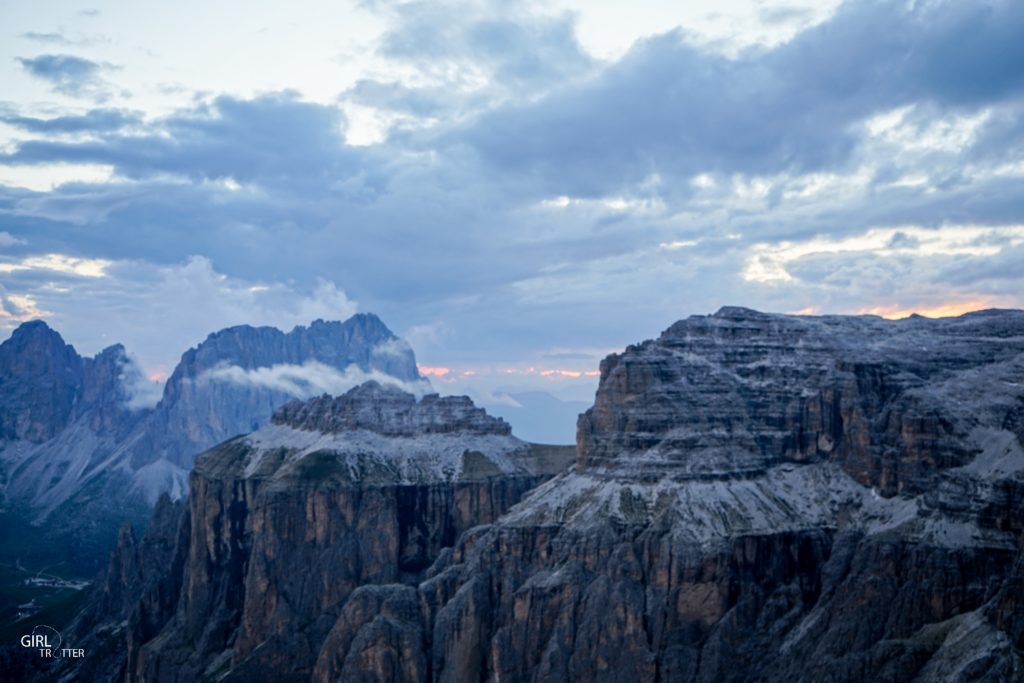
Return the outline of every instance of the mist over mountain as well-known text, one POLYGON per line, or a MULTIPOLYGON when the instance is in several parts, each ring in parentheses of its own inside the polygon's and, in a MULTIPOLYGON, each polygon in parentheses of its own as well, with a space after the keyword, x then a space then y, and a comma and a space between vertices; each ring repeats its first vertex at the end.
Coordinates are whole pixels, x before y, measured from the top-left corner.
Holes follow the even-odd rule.
POLYGON ((146 406, 138 388, 146 382, 122 346, 112 346, 93 358, 83 358, 42 320, 23 324, 0 347, 0 458, 4 509, 46 529, 46 537, 60 538, 65 556, 84 567, 95 563, 104 555, 118 525, 126 518, 141 522, 162 492, 176 499, 185 495, 187 474, 196 455, 210 446, 263 425, 275 409, 292 399, 343 391, 370 378, 392 382, 421 393, 430 387, 417 370, 413 351, 372 314, 358 314, 343 322, 319 320, 286 333, 271 327, 238 326, 216 332, 183 355, 155 405, 146 406))
POLYGON ((386 681, 398 683, 441 681, 889 681, 1005 683, 1024 679, 1024 310, 987 310, 955 318, 888 321, 872 316, 785 316, 727 306, 713 315, 688 317, 658 336, 605 358, 594 404, 579 417, 576 452, 527 444, 465 397, 414 396, 370 381, 344 394, 288 403, 254 433, 229 440, 201 455, 190 475, 188 505, 162 503, 142 544, 125 535, 112 557, 106 583, 73 626, 73 634, 107 659, 62 663, 57 672, 106 681, 386 681))

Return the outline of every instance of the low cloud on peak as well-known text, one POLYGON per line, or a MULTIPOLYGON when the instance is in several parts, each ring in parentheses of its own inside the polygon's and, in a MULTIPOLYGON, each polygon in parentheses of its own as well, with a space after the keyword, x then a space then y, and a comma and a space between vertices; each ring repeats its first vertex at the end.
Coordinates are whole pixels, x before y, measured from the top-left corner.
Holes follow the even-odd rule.
POLYGON ((372 380, 382 384, 389 384, 420 397, 433 391, 430 382, 425 379, 413 382, 406 382, 376 370, 366 371, 353 364, 343 370, 315 361, 309 361, 302 364, 280 364, 252 369, 244 369, 236 365, 225 364, 203 373, 195 381, 200 382, 226 382, 245 387, 257 387, 281 392, 300 399, 304 399, 326 394, 337 396, 356 386, 372 380))
MULTIPOLYGON (((809 3, 766 3, 735 19, 735 27, 760 27, 726 49, 684 8, 668 13, 642 2, 630 8, 632 45, 593 49, 606 8, 481 0, 452 3, 367 3, 337 25, 368 27, 362 43, 341 48, 317 26, 302 24, 303 51, 289 51, 283 24, 269 15, 218 28, 236 52, 160 91, 161 107, 138 100, 39 106, 37 91, 14 93, 1 109, 0 186, 0 326, 44 313, 84 349, 124 340, 150 370, 173 366, 179 353, 215 329, 242 322, 290 327, 319 317, 344 318, 358 307, 379 314, 408 337, 424 366, 450 369, 464 390, 497 393, 491 379, 459 372, 506 366, 594 373, 599 358, 541 358, 553 349, 609 349, 655 335, 676 319, 731 303, 765 309, 834 312, 929 310, 964 302, 1023 306, 1020 227, 1024 222, 1024 78, 1020 69, 1024 10, 1019 2, 847 2, 816 9, 809 3), (244 49, 261 30, 261 50, 277 47, 279 69, 244 49), (232 76, 211 89, 206 74, 220 69, 232 76)), ((153 56, 96 47, 70 61, 9 62, 21 82, 62 88, 60 78, 101 78, 119 92, 138 76, 182 64, 143 26, 153 56)), ((523 373, 521 389, 549 387, 555 379, 523 373)), ((110 31, 113 10, 86 20, 110 31)), ((11 30, 44 32, 45 25, 20 25, 11 30)))

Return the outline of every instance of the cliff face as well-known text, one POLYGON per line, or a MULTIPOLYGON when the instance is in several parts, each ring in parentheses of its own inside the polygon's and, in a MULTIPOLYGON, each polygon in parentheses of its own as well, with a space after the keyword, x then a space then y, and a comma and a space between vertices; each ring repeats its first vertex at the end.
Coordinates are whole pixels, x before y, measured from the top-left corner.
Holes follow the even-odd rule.
POLYGON ((120 446, 145 418, 145 412, 130 408, 130 385, 141 373, 120 345, 111 346, 92 358, 82 357, 53 330, 40 320, 22 324, 0 347, 0 508, 39 525, 52 518, 52 524, 40 530, 37 546, 25 543, 20 560, 40 566, 62 560, 93 571, 93 563, 107 551, 121 520, 137 511, 129 505, 120 505, 99 495, 108 476, 124 485, 124 476, 106 469, 120 446), (77 496, 80 502, 65 514, 61 507, 77 496))
POLYGON ((132 675, 141 680, 188 681, 226 671, 245 680, 281 680, 286 676, 309 677, 323 643, 345 601, 359 586, 404 583, 414 586, 434 560, 468 528, 496 520, 528 490, 570 463, 564 453, 540 451, 510 435, 509 425, 487 415, 464 398, 429 395, 418 401, 412 395, 371 382, 340 396, 287 405, 274 416, 271 424, 249 435, 225 443, 200 457, 190 476, 190 531, 181 597, 174 618, 157 637, 139 649, 132 675))
POLYGON ((1024 543, 1024 311, 986 311, 946 320, 779 316, 728 308, 678 322, 661 336, 605 359, 594 407, 580 418, 575 466, 519 496, 539 479, 545 457, 463 402, 433 398, 417 401, 377 386, 287 407, 255 434, 227 442, 201 458, 191 476, 190 523, 177 611, 159 634, 132 651, 128 680, 502 681, 1024 681, 1022 599, 1024 543))
MULTIPOLYGON (((544 484, 488 530, 465 538, 418 590, 428 606, 432 680, 668 680, 701 681, 1019 680, 1024 674, 1020 652, 1019 604, 1011 595, 1018 584, 1024 460, 1020 427, 1024 381, 1024 313, 991 311, 942 321, 771 316, 741 309, 724 309, 714 316, 690 318, 673 326, 659 338, 605 359, 594 407, 580 418, 577 468, 544 484)), ((321 661, 319 680, 334 680, 360 661, 343 656, 321 661)))
POLYGON ((419 376, 412 351, 375 316, 361 313, 342 323, 317 321, 286 333, 273 328, 233 327, 214 334, 186 353, 165 386, 162 399, 154 407, 138 407, 132 389, 144 378, 119 344, 85 359, 40 320, 23 324, 0 347, 0 473, 5 507, 43 527, 44 546, 67 548, 66 559, 94 571, 92 564, 104 553, 124 518, 140 523, 160 494, 166 492, 176 499, 187 493, 187 472, 198 453, 230 437, 250 431, 266 423, 274 410, 295 397, 345 389, 371 376, 425 389, 427 383, 419 376))
POLYGON ((410 383, 422 383, 411 349, 388 329, 380 319, 371 314, 359 314, 344 322, 314 321, 309 327, 297 327, 288 333, 269 327, 236 326, 210 335, 202 344, 186 352, 165 386, 164 395, 147 428, 145 447, 136 447, 132 458, 140 465, 162 459, 186 472, 197 454, 230 437, 249 432, 265 424, 275 410, 297 396, 315 395, 324 383, 336 394, 346 372, 353 375, 345 388, 361 383, 358 374, 410 383))
POLYGON ((173 501, 165 494, 158 499, 144 533, 138 538, 131 525, 126 522, 120 529, 108 563, 85 608, 62 631, 68 641, 88 653, 88 657, 80 659, 64 658, 50 663, 34 680, 82 680, 97 683, 115 683, 123 681, 136 662, 131 653, 136 653, 140 645, 156 636, 174 614, 181 591, 181 583, 190 525, 189 511, 184 501, 173 501))
POLYGON ((84 360, 42 321, 35 321, 20 326, 0 348, 0 438, 7 440, 24 439, 37 442, 51 437, 70 423, 74 406, 83 389, 84 379, 84 360))

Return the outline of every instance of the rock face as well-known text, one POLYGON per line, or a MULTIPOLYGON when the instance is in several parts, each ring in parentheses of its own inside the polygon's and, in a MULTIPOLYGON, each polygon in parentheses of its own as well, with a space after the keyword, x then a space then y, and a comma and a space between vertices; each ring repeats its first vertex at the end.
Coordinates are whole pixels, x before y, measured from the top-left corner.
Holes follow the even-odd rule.
POLYGON ((146 448, 136 448, 136 460, 164 459, 186 471, 197 454, 230 437, 249 432, 264 424, 278 407, 297 396, 314 396, 322 385, 335 390, 358 384, 363 376, 385 378, 404 383, 427 385, 421 380, 411 348, 392 334, 380 319, 371 314, 357 314, 344 323, 317 320, 308 327, 297 327, 287 334, 271 327, 235 326, 210 335, 201 345, 186 352, 169 380, 148 427, 146 448))
POLYGON ((452 433, 507 436, 511 434, 511 427, 503 421, 490 416, 465 396, 453 396, 442 398, 435 394, 428 395, 420 402, 411 394, 370 381, 335 399, 327 395, 306 402, 294 401, 282 407, 272 419, 272 423, 300 430, 334 434, 363 430, 386 436, 405 437, 452 433))
POLYGON ((98 432, 115 431, 121 422, 125 398, 119 379, 128 361, 121 346, 111 346, 94 358, 82 358, 41 320, 22 324, 0 347, 0 439, 4 442, 23 440, 37 444, 52 438, 77 420, 87 415, 98 432))
POLYGON ((65 658, 52 663, 37 676, 36 680, 86 680, 95 683, 114 683, 125 680, 126 674, 136 663, 128 654, 137 651, 139 645, 152 639, 174 614, 179 596, 189 529, 188 508, 184 501, 174 501, 165 493, 156 502, 146 532, 138 539, 130 523, 122 526, 108 564, 85 609, 62 632, 69 642, 86 651, 89 657, 77 660, 65 658))
POLYGON ((186 353, 165 386, 162 399, 153 407, 140 407, 132 391, 144 379, 121 345, 109 347, 94 358, 83 358, 42 321, 24 323, 0 347, 0 462, 5 507, 44 527, 49 546, 66 547, 68 560, 81 563, 84 570, 105 553, 121 521, 127 517, 141 524, 162 492, 177 500, 187 492, 187 473, 196 455, 217 443, 265 424, 275 409, 296 397, 342 390, 373 377, 422 390, 429 386, 419 375, 412 350, 372 314, 359 314, 344 322, 317 321, 286 333, 274 328, 238 326, 215 333, 186 353))
POLYGON ((22 561, 35 560, 34 551, 48 561, 77 557, 99 558, 105 553, 121 520, 134 511, 99 496, 105 472, 121 445, 146 416, 130 407, 130 385, 141 374, 120 345, 111 346, 92 358, 83 358, 42 320, 24 323, 0 347, 0 504, 5 512, 21 515, 38 524, 53 517, 52 529, 42 530, 38 549, 26 547, 22 561), (60 508, 77 496, 80 500, 75 514, 64 515, 60 508), (53 541, 66 552, 62 558, 47 554, 53 541), (77 524, 82 515, 88 518, 88 524, 77 524))
POLYGON ((190 476, 190 528, 181 594, 176 614, 159 635, 130 655, 136 662, 129 679, 189 681, 229 671, 240 680, 309 679, 324 641, 348 598, 358 587, 407 583, 409 592, 436 558, 462 533, 477 524, 493 522, 535 485, 568 465, 571 451, 534 448, 512 436, 506 423, 486 415, 466 398, 429 395, 420 400, 397 389, 370 382, 333 399, 326 397, 283 407, 266 427, 218 446, 200 457, 190 476))
POLYGON ((189 522, 176 612, 157 635, 131 649, 127 680, 154 681, 720 681, 1024 681, 1024 311, 983 311, 953 319, 885 321, 874 317, 794 317, 726 307, 713 316, 694 316, 604 362, 594 406, 579 418, 575 465, 521 496, 545 458, 464 403, 434 398, 417 401, 373 384, 340 397, 286 406, 264 429, 222 445, 202 457, 190 477, 189 522))
MULTIPOLYGON (((544 484, 489 529, 465 536, 419 588, 429 623, 432 680, 910 681, 1023 680, 1017 599, 1024 500, 1019 496, 1024 470, 1020 418, 1024 405, 1024 312, 991 310, 948 320, 776 316, 727 307, 714 316, 689 318, 672 326, 661 337, 605 359, 594 407, 579 419, 577 468, 544 484)), ((338 666, 323 666, 318 680, 338 680, 338 666)))

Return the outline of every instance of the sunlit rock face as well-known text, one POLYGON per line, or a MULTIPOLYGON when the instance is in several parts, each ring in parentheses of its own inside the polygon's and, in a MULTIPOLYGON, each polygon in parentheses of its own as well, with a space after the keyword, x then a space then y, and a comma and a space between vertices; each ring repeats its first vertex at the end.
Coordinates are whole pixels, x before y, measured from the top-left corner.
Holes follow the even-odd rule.
POLYGON ((792 317, 730 308, 675 323, 662 336, 606 358, 593 408, 579 418, 576 457, 566 470, 524 493, 558 458, 519 441, 465 402, 407 397, 378 385, 286 407, 260 431, 228 442, 201 458, 192 475, 178 606, 158 635, 133 641, 128 680, 327 681, 1014 681, 1024 679, 1024 603, 1019 597, 1024 580, 1024 311, 984 311, 954 319, 886 321, 875 317, 792 317))

